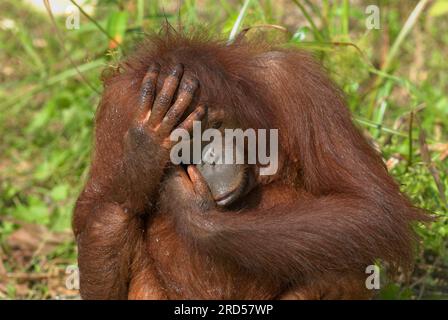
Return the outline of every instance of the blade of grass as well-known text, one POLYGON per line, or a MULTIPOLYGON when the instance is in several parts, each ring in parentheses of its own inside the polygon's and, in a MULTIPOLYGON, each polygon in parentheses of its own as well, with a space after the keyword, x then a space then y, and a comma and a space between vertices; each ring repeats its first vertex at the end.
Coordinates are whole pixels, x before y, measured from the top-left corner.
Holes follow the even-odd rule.
POLYGON ((391 63, 396 56, 400 47, 403 42, 405 38, 413 28, 422 12, 429 0, 420 0, 419 2, 409 16, 399 34, 393 44, 386 58, 386 60, 382 69, 388 71, 391 63))
POLYGON ((233 9, 231 5, 229 4, 227 0, 219 0, 219 3, 221 7, 222 8, 226 11, 227 15, 231 15, 233 13, 233 9))
POLYGON ((18 29, 18 33, 20 41, 20 43, 23 47, 25 51, 32 60, 37 67, 38 70, 44 74, 46 73, 46 70, 43 62, 39 55, 35 49, 30 37, 30 36, 25 27, 21 24, 20 25, 18 29))
POLYGON ((323 0, 320 12, 320 18, 322 22, 322 31, 323 35, 326 40, 330 40, 331 38, 331 33, 330 26, 332 19, 332 11, 330 10, 330 6, 328 0, 323 0))
POLYGON ((381 131, 394 135, 402 137, 406 137, 409 136, 405 133, 389 128, 384 126, 380 123, 376 123, 367 119, 362 118, 360 117, 354 116, 353 120, 367 127, 374 128, 381 131))
POLYGON ((287 28, 284 27, 279 25, 267 24, 262 24, 260 25, 255 25, 247 27, 242 30, 240 34, 243 35, 250 31, 250 30, 259 29, 274 29, 283 32, 287 37, 287 39, 291 38, 292 35, 287 28))
MULTIPOLYGON (((70 0, 71 3, 78 8, 83 15, 97 27, 99 31, 105 35, 110 41, 114 42, 117 47, 120 47, 120 43, 117 42, 101 25, 93 18, 86 12, 84 11, 82 7, 73 0, 70 0)), ((49 0, 44 0, 44 2, 47 2, 49 0)))
POLYGON ((420 131, 419 136, 419 140, 421 156, 423 161, 426 165, 428 169, 432 176, 437 188, 439 195, 441 201, 445 208, 448 208, 448 202, 446 197, 445 188, 440 176, 439 172, 434 162, 432 161, 426 138, 426 132, 423 128, 419 117, 415 115, 415 119, 420 131))
MULTIPOLYGON (((395 40, 388 54, 387 54, 385 62, 381 68, 382 71, 388 72, 390 67, 396 56, 405 38, 413 28, 428 2, 428 0, 420 0, 411 13, 407 19, 404 25, 399 34, 395 40)), ((376 103, 380 97, 379 96, 379 87, 381 86, 383 79, 378 77, 375 81, 373 88, 377 88, 373 94, 373 97, 370 104, 367 115, 370 119, 373 115, 376 103)))
MULTIPOLYGON (((192 24, 198 21, 197 13, 196 8, 196 0, 186 0, 184 1, 183 1, 182 5, 179 11, 179 23, 182 21, 183 24, 186 25, 192 24)), ((155 3, 158 1, 152 1, 155 3)))
POLYGON ((365 57, 364 53, 355 43, 351 42, 330 42, 310 41, 304 41, 295 43, 297 42, 292 43, 293 45, 306 48, 312 48, 316 50, 331 50, 335 48, 336 47, 343 46, 341 47, 349 46, 355 48, 361 55, 361 56, 365 57))
POLYGON ((350 9, 350 5, 348 0, 343 0, 343 4, 342 9, 343 7, 342 18, 342 33, 347 40, 349 37, 349 27, 350 9))
POLYGON ((137 0, 137 15, 136 24, 141 28, 143 28, 144 12, 144 0, 137 0))
POLYGON ((385 113, 388 105, 387 101, 383 100, 380 105, 380 109, 377 115, 376 122, 377 123, 383 123, 385 113))
POLYGON ((309 23, 314 34, 318 41, 324 41, 324 39, 322 35, 304 6, 297 0, 292 0, 299 8, 306 19, 309 23))
POLYGON ((317 6, 316 5, 311 2, 313 1, 308 0, 304 0, 307 5, 315 15, 317 15, 321 17, 321 13, 317 6))
MULTIPOLYGON (((395 130, 385 126, 380 123, 376 123, 367 119, 361 117, 355 116, 354 115, 353 120, 356 122, 364 126, 377 129, 390 134, 393 135, 405 138, 409 138, 409 134, 395 130)), ((436 142, 432 139, 427 138, 427 141, 433 143, 436 142)), ((413 140, 418 141, 418 138, 413 138, 413 140)))
POLYGON ((286 44, 285 46, 295 46, 307 49, 326 51, 333 50, 338 47, 343 46, 343 47, 348 46, 355 48, 358 53, 361 57, 362 61, 367 65, 368 72, 374 74, 378 77, 393 81, 407 89, 410 93, 417 94, 419 89, 412 83, 408 80, 401 77, 390 74, 375 67, 368 58, 366 54, 353 42, 327 42, 307 41, 302 42, 291 42, 286 44))
POLYGON ((245 0, 245 1, 234 24, 230 33, 228 41, 229 44, 233 42, 241 26, 245 16, 247 12, 247 10, 251 1, 252 0, 245 0))
POLYGON ((85 72, 92 69, 99 67, 104 66, 104 59, 101 58, 70 69, 65 70, 58 74, 47 79, 47 81, 42 81, 37 85, 26 90, 21 89, 19 93, 4 101, 0 103, 0 107, 2 108, 10 106, 14 104, 18 101, 30 96, 48 87, 59 83, 80 74, 78 72, 85 72))
MULTIPOLYGON (((149 1, 149 12, 151 17, 154 17, 159 15, 159 5, 158 1, 149 1)), ((143 2, 144 2, 144 0, 140 0, 143 2)))
POLYGON ((409 120, 408 137, 408 158, 406 170, 410 170, 408 169, 412 166, 413 158, 413 127, 414 111, 412 111, 409 116, 409 120))
POLYGON ((50 6, 49 0, 44 0, 44 4, 49 15, 61 47, 66 57, 69 61, 71 65, 75 68, 80 76, 83 80, 92 90, 93 91, 99 94, 99 91, 86 79, 82 73, 77 67, 71 56, 65 47, 64 39, 62 34, 59 29, 50 6))

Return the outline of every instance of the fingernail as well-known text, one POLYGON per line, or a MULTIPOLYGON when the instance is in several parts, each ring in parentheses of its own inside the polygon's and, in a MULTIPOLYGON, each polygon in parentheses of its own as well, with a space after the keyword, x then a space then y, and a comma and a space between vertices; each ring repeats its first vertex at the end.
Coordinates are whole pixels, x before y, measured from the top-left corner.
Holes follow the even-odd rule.
POLYGON ((194 85, 195 88, 199 87, 200 83, 198 79, 196 77, 192 77, 190 81, 191 81, 192 85, 194 85))
POLYGON ((197 108, 196 111, 196 112, 198 116, 202 116, 204 115, 206 110, 205 106, 201 106, 197 108))
POLYGON ((159 63, 155 62, 151 64, 148 69, 148 72, 160 72, 161 67, 159 63))
POLYGON ((199 83, 197 79, 195 78, 189 78, 185 80, 184 79, 181 86, 181 90, 183 90, 193 94, 194 92, 197 88, 199 83))
POLYGON ((177 64, 173 69, 171 73, 172 76, 176 76, 176 77, 181 75, 183 71, 184 68, 182 64, 177 64))

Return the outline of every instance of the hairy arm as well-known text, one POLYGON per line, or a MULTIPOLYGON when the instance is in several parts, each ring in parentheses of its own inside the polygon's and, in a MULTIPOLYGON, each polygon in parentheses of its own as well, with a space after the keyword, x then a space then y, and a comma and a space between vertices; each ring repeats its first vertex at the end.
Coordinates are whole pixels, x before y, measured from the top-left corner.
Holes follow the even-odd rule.
MULTIPOLYGON (((216 209, 207 194, 206 187, 200 181, 197 170, 190 166, 187 174, 179 168, 165 185, 166 190, 164 194, 168 197, 171 192, 177 193, 176 210, 171 210, 168 203, 164 201, 165 210, 173 215, 180 233, 197 249, 218 259, 233 263, 263 278, 273 278, 293 288, 297 285, 314 286, 316 295, 328 296, 331 286, 324 279, 336 279, 337 274, 348 282, 353 282, 350 276, 363 274, 367 265, 373 264, 378 259, 388 262, 393 265, 407 267, 411 262, 414 239, 411 224, 419 215, 418 210, 399 204, 391 209, 378 206, 367 198, 363 198, 347 194, 338 194, 316 197, 305 193, 289 203, 278 203, 266 210, 249 210, 238 212, 222 212, 216 209)), ((364 285, 357 276, 357 287, 364 285)), ((306 292, 295 290, 302 295, 306 292)), ((334 281, 336 292, 338 287, 334 281)))
MULTIPOLYGON (((122 299, 127 298, 133 260, 144 247, 145 231, 145 219, 143 215, 157 200, 160 181, 169 158, 169 153, 172 143, 169 139, 170 134, 191 102, 198 84, 195 79, 181 79, 183 68, 179 64, 166 78, 162 89, 156 96, 155 91, 160 67, 154 63, 149 69, 142 81, 136 110, 131 110, 132 99, 126 96, 131 94, 115 86, 108 88, 102 105, 103 113, 97 121, 96 140, 96 153, 93 160, 90 178, 76 205, 73 223, 73 227, 78 246, 80 275, 81 294, 84 299, 122 299), (171 104, 174 95, 179 86, 177 101, 171 104), (109 108, 109 113, 104 113, 104 108, 109 108), (122 124, 127 121, 130 125, 122 124)), ((193 121, 201 119, 205 112, 203 107, 198 107, 178 127, 190 130, 193 121)))

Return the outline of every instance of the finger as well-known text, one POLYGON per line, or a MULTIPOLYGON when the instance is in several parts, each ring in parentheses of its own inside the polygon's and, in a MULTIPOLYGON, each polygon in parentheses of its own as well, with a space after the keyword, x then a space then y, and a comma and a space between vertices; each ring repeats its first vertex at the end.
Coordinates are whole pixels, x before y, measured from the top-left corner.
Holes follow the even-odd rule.
POLYGON ((180 184, 181 190, 185 191, 186 190, 193 190, 193 187, 191 182, 187 174, 184 169, 180 166, 175 166, 172 170, 172 177, 180 184))
MULTIPOLYGON (((187 131, 190 135, 193 130, 194 123, 197 121, 201 121, 207 113, 207 107, 205 106, 198 106, 175 130, 179 129, 187 131)), ((179 143, 174 139, 172 141, 170 136, 165 139, 165 140, 164 144, 167 149, 171 148, 175 143, 179 143)))
POLYGON ((176 128, 178 129, 182 129, 188 131, 190 134, 192 131, 194 122, 197 121, 201 121, 207 113, 207 107, 203 105, 200 105, 176 128))
POLYGON ((192 165, 189 165, 187 169, 188 174, 191 181, 192 181, 193 187, 196 193, 196 194, 200 195, 204 198, 211 198, 211 193, 209 187, 207 183, 200 172, 199 171, 196 166, 192 165))
POLYGON ((146 119, 149 115, 149 111, 151 108, 154 100, 157 82, 158 76, 160 72, 160 64, 156 63, 152 63, 148 69, 142 81, 140 92, 140 98, 138 110, 141 120, 148 120, 146 119))
POLYGON ((183 73, 183 64, 177 64, 165 80, 163 86, 161 90, 157 96, 149 118, 148 125, 153 128, 157 127, 160 123, 169 107, 171 103, 173 96, 179 84, 180 79, 183 73))
POLYGON ((193 99, 194 94, 200 84, 196 78, 184 80, 186 79, 184 78, 180 86, 179 93, 178 97, 176 101, 168 111, 162 121, 158 130, 159 136, 164 136, 170 133, 175 125, 178 123, 185 111, 188 107, 193 99))

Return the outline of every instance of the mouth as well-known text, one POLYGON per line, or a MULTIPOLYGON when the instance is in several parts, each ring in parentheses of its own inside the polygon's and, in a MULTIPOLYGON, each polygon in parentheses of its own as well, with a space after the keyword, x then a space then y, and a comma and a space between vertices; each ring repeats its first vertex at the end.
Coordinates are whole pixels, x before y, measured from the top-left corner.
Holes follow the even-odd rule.
POLYGON ((224 194, 221 194, 214 197, 214 200, 218 206, 225 206, 229 205, 235 201, 238 197, 239 192, 238 191, 239 187, 235 189, 230 191, 224 194))
POLYGON ((225 207, 223 206, 228 206, 236 201, 243 195, 247 192, 249 184, 249 183, 248 179, 244 178, 242 182, 238 184, 239 185, 235 188, 227 192, 219 194, 213 195, 214 200, 218 206, 225 207))

